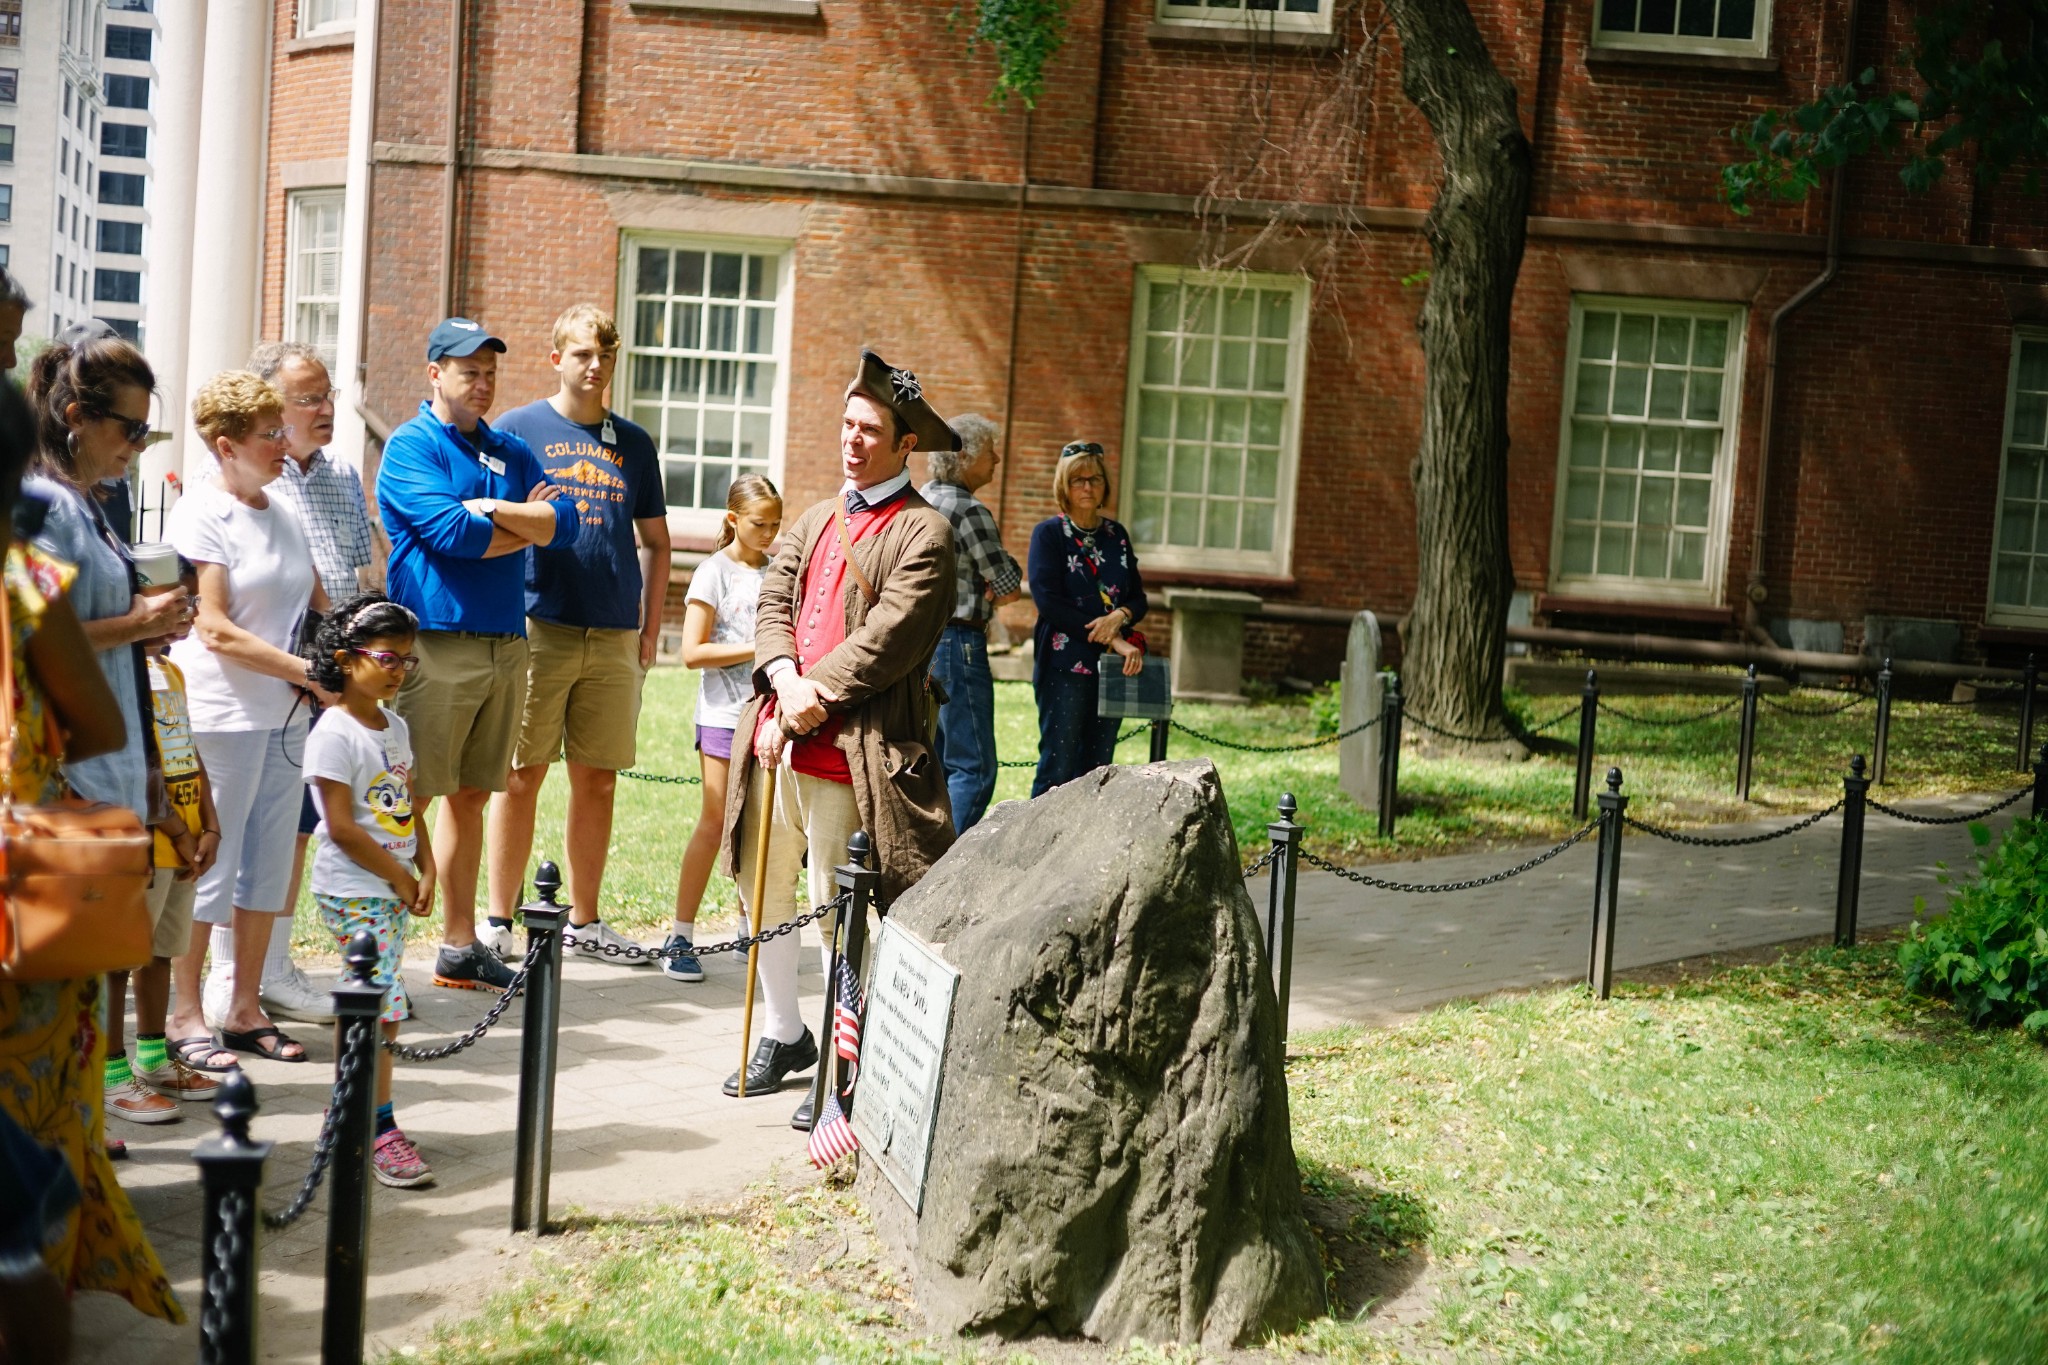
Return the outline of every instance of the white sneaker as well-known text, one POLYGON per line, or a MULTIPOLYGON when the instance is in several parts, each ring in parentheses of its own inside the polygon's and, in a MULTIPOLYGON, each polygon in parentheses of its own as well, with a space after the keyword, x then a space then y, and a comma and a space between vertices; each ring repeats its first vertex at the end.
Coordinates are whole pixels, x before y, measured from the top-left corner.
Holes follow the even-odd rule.
POLYGON ((522 961, 525 953, 518 943, 515 929, 509 925, 502 926, 490 923, 488 919, 477 926, 477 941, 483 944, 498 956, 500 960, 509 963, 522 961))
POLYGON ((221 1029, 230 1008, 233 990, 233 963, 215 965, 205 978, 202 990, 202 1015, 207 1026, 217 1031, 221 1029))
POLYGON ((294 962, 283 972, 261 984, 259 998, 267 1013, 273 1017, 315 1023, 331 1021, 335 1017, 329 993, 316 988, 294 962))
POLYGON ((581 956, 625 966, 650 966, 654 961, 638 943, 616 932, 599 919, 588 925, 568 925, 565 930, 565 943, 581 956))

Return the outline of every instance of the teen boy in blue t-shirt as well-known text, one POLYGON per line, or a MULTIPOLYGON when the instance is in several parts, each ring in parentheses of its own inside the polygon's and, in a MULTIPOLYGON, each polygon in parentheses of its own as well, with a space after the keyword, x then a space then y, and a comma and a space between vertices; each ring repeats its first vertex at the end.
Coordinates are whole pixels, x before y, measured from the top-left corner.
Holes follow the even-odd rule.
MULTIPOLYGON (((489 920, 481 936, 509 958, 514 951, 511 919, 530 855, 538 796, 551 763, 566 756, 570 783, 565 839, 573 943, 577 951, 597 955, 606 943, 630 943, 601 921, 600 892, 611 830, 617 770, 633 766, 643 680, 654 658, 669 570, 671 545, 658 455, 646 430, 607 409, 605 398, 618 359, 619 333, 612 316, 593 304, 578 304, 556 320, 550 362, 560 378, 557 394, 506 413, 499 428, 522 437, 537 455, 551 483, 568 489, 581 521, 574 543, 558 548, 536 548, 527 557, 526 614, 530 645, 526 702, 506 794, 491 804, 489 832, 489 920)), ((686 957, 669 965, 670 975, 702 970, 686 957)), ((645 964, 649 958, 611 958, 614 963, 645 964)))

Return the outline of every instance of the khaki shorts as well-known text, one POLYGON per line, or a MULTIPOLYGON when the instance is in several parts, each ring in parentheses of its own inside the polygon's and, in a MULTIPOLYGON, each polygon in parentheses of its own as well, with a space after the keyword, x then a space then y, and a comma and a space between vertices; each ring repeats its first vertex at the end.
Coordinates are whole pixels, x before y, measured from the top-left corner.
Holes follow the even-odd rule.
POLYGON ((177 868, 156 867, 147 890, 146 901, 152 924, 152 956, 158 958, 174 958, 184 953, 189 946, 198 879, 177 880, 177 868))
POLYGON ((413 649, 422 662, 400 690, 394 707, 408 725, 415 762, 412 779, 416 802, 448 795, 461 787, 493 792, 505 789, 527 685, 528 641, 519 637, 481 637, 452 632, 422 630, 413 649))
POLYGON ((565 755, 571 763, 615 771, 633 766, 636 754, 636 733, 645 673, 639 662, 639 632, 635 630, 574 628, 529 618, 528 685, 513 765, 522 769, 553 763, 565 755))

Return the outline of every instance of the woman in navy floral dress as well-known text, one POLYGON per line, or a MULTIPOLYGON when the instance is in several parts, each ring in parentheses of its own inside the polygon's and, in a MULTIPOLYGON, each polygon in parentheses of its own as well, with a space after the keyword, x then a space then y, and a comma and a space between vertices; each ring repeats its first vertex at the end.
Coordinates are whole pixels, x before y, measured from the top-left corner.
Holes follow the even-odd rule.
POLYGON ((1028 584, 1039 615, 1035 629, 1034 683, 1041 729, 1041 753, 1031 793, 1035 796, 1113 761, 1118 721, 1098 715, 1098 670, 1107 665, 1132 675, 1142 670, 1145 642, 1133 628, 1146 614, 1147 602, 1136 557, 1127 529, 1102 513, 1111 500, 1108 473, 1099 444, 1074 442, 1063 450, 1054 475, 1054 495, 1061 512, 1034 528, 1028 554, 1028 584), (1103 664, 1105 650, 1121 658, 1103 664))

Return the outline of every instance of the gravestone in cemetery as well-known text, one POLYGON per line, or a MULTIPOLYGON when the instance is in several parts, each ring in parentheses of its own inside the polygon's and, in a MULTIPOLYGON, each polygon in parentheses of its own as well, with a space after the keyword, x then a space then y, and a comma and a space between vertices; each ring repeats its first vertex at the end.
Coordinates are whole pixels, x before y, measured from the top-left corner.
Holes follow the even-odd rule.
POLYGON ((1340 707, 1339 732, 1350 736, 1338 742, 1340 788, 1363 809, 1377 812, 1379 804, 1381 736, 1378 725, 1362 730, 1358 728, 1379 715, 1382 707, 1381 640, 1376 616, 1370 611, 1359 611, 1352 619, 1340 676, 1340 707))
POLYGON ((915 1298, 939 1330, 1236 1344, 1293 1327, 1325 1308, 1323 1265, 1302 1214, 1275 997, 1216 768, 1201 760, 1100 770, 1033 801, 999 804, 892 908, 877 949, 855 1122, 864 1142, 861 1187, 883 1235, 912 1266, 915 1298), (896 1074, 872 1088, 876 1064, 896 1074))

